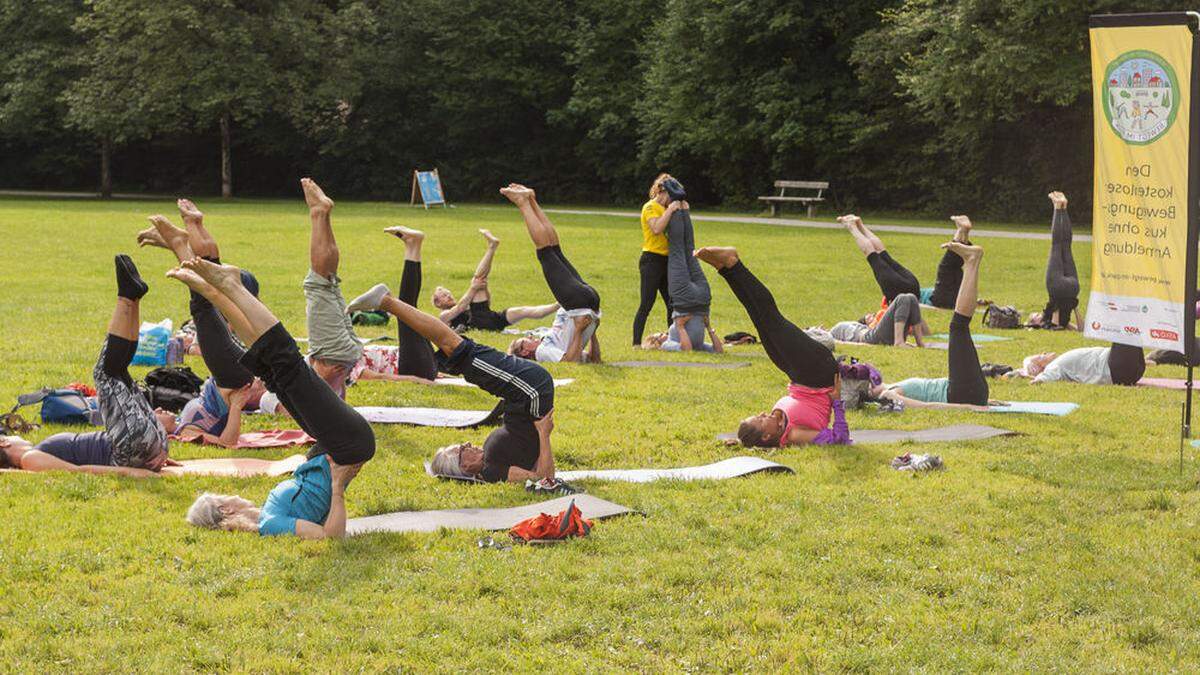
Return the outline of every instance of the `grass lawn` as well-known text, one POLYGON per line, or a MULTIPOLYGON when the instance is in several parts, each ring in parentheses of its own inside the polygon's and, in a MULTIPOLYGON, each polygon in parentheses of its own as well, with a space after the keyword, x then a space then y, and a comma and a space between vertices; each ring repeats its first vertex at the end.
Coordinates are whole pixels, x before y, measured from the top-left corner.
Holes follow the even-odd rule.
MULTIPOLYGON (((546 549, 480 550, 477 532, 366 536, 341 542, 311 542, 196 530, 182 520, 190 501, 203 490, 234 492, 261 502, 277 479, 176 478, 140 480, 80 475, 0 475, 0 662, 10 671, 86 671, 615 670, 1192 670, 1200 660, 1200 498, 1195 489, 1198 466, 1189 447, 1181 476, 1176 457, 1181 392, 1056 384, 1035 388, 1020 382, 993 384, 995 398, 1080 402, 1083 408, 1067 418, 908 411, 899 416, 851 412, 851 428, 921 428, 958 423, 993 424, 1025 435, 964 444, 787 449, 769 454, 797 474, 691 484, 584 484, 589 492, 647 514, 602 522, 588 539, 546 549), (942 454, 950 470, 918 478, 889 469, 889 459, 908 450, 942 454)), ((114 300, 112 254, 129 251, 151 284, 142 319, 187 319, 187 291, 164 277, 171 254, 132 245, 148 213, 174 213, 172 202, 0 199, 0 406, 37 387, 88 380, 114 300)), ((551 364, 552 374, 577 380, 557 393, 555 452, 559 468, 671 467, 707 463, 737 454, 712 440, 747 414, 770 408, 788 383, 756 346, 725 356, 753 363, 742 370, 658 370, 551 364)), ((380 228, 405 223, 426 230, 424 310, 437 284, 463 290, 484 247, 476 229, 489 226, 503 241, 491 281, 495 307, 552 301, 515 208, 413 209, 392 204, 339 202, 334 214, 346 293, 352 295, 379 281, 398 284, 403 248, 380 228)), ((705 222, 696 224, 699 244, 735 245, 795 323, 830 325, 878 306, 879 293, 864 261, 845 232, 705 222)), ((262 283, 262 298, 297 336, 305 334, 301 280, 307 269, 308 216, 298 192, 295 201, 200 201, 226 261, 253 269, 262 283)), ((423 475, 422 462, 436 447, 459 440, 482 441, 487 432, 376 427, 379 451, 346 496, 350 517, 400 510, 515 505, 533 500, 521 488, 436 482, 423 475)), ((606 361, 642 357, 629 346, 641 238, 635 220, 610 217, 554 216, 568 256, 603 296, 602 346, 606 361)), ((1043 302, 1046 241, 979 239, 986 247, 981 294, 1028 311, 1043 302)), ((349 391, 352 404, 484 408, 494 400, 478 390, 365 382, 349 391)), ((944 375, 946 352, 863 347, 848 352, 877 364, 888 379, 944 375)), ((1011 331, 1016 340, 980 346, 982 360, 1017 365, 1024 354, 1085 345, 1079 334, 1011 331)), ((940 253, 934 236, 887 235, 888 249, 930 285, 940 253)), ((722 333, 753 328, 724 282, 706 266, 714 293, 714 323, 722 333)), ((175 445, 178 458, 231 455, 220 449, 175 445)), ((1082 278, 1090 276, 1089 245, 1075 245, 1082 278)), ((934 332, 946 331, 949 312, 930 312, 934 332)), ((509 335, 476 334, 486 344, 506 346, 509 335)), ((266 428, 281 421, 253 417, 247 428, 266 428)), ((1150 374, 1178 378, 1183 369, 1162 367, 1150 374)))

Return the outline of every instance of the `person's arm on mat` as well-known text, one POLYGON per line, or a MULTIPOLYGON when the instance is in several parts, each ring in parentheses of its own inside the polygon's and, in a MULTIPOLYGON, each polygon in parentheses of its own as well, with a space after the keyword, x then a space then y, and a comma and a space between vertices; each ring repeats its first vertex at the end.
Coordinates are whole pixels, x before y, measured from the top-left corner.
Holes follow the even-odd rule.
POLYGON ((601 363, 601 357, 599 341, 594 331, 589 343, 589 346, 583 356, 583 361, 593 363, 601 363))
POLYGON ((28 471, 63 471, 87 473, 100 475, 107 474, 141 478, 150 477, 160 477, 158 473, 145 469, 118 466, 98 465, 77 465, 67 462, 47 453, 37 450, 32 450, 21 456, 21 469, 28 471))
POLYGON ((448 324, 466 310, 473 301, 475 296, 481 289, 486 288, 487 284, 486 280, 478 277, 474 277, 467 291, 463 293, 458 302, 452 307, 446 310, 442 311, 439 315, 440 320, 448 324))
POLYGON ((680 345, 680 351, 691 351, 693 348, 689 335, 686 329, 686 325, 691 315, 681 315, 674 320, 678 336, 678 341, 680 345))
POLYGON ((704 322, 712 347, 712 352, 715 353, 720 354, 724 353, 724 346, 722 340, 711 325, 709 317, 705 316, 704 322))
POLYGON ((906 408, 919 408, 941 410, 964 409, 979 412, 986 412, 989 407, 967 404, 959 404, 944 402, 927 402, 907 397, 895 390, 890 390, 883 393, 880 397, 900 402, 906 408))
POLYGON ((532 471, 516 466, 510 466, 508 470, 507 481, 520 483, 529 480, 553 479, 555 475, 555 468, 550 439, 551 433, 554 427, 553 418, 553 409, 546 416, 534 422, 539 438, 539 454, 532 471))
POLYGON ((295 534, 303 539, 343 538, 345 534, 346 520, 346 515, 344 495, 345 488, 361 468, 363 464, 347 465, 340 465, 329 458, 331 473, 331 489, 330 509, 323 525, 300 519, 296 520, 295 534))
POLYGON ((593 318, 587 314, 572 318, 575 328, 572 337, 565 352, 560 360, 566 362, 577 362, 581 360, 583 349, 582 337, 584 332, 591 322, 593 318))
POLYGON ((228 448, 237 447, 240 436, 242 417, 242 410, 250 393, 250 384, 241 388, 233 390, 229 393, 227 419, 225 427, 218 440, 221 446, 228 448))
POLYGON ((657 218, 648 220, 647 223, 651 231, 655 234, 662 234, 667 228, 672 215, 676 211, 681 207, 680 202, 672 201, 666 208, 663 214, 657 218))
POLYGON ((436 384, 433 380, 409 375, 401 375, 370 370, 363 370, 359 377, 360 380, 379 380, 397 382, 410 382, 428 385, 436 384))

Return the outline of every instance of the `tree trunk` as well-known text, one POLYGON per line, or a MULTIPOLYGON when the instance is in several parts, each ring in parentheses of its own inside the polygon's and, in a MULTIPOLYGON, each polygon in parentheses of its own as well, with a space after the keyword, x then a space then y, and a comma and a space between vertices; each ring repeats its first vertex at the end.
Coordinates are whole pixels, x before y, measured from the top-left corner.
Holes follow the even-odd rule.
POLYGON ((232 197, 231 135, 231 114, 226 110, 221 116, 220 121, 221 145, 221 164, 222 198, 228 198, 232 197))
POLYGON ((112 197, 111 154, 111 139, 106 135, 101 141, 100 193, 101 191, 101 197, 107 199, 112 197))

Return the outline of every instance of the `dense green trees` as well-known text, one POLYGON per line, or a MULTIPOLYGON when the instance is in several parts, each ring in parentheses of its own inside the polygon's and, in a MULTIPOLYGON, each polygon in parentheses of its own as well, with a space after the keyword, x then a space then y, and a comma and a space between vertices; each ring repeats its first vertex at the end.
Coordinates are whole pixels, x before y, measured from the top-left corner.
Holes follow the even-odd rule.
POLYGON ((638 202, 654 172, 666 168, 682 177, 700 202, 749 204, 777 178, 830 179, 839 206, 1022 217, 1041 215, 1045 191, 1058 186, 1085 203, 1089 189, 1091 131, 1086 23, 1089 13, 1168 10, 1165 2, 1021 0, 577 0, 404 0, 0 0, 0 186, 31 187, 217 191, 256 194, 291 191, 293 174, 312 171, 347 195, 404 198, 411 168, 439 166, 452 199, 480 198, 508 179, 536 183, 554 200, 638 202))

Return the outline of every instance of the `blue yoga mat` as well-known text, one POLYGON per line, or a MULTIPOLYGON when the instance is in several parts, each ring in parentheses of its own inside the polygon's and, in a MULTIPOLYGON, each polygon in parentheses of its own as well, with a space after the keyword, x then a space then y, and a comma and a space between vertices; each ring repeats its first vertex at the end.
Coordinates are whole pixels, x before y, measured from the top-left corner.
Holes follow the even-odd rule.
POLYGON ((1058 416, 1066 416, 1080 407, 1077 403, 1069 402, 1042 402, 1012 401, 1004 406, 989 406, 988 412, 1005 413, 1042 414, 1058 416))
MULTIPOLYGON (((1000 336, 985 334, 972 334, 973 343, 980 343, 1006 341, 1012 340, 1013 338, 1004 336, 1000 336)), ((944 341, 949 339, 949 334, 934 334, 929 336, 932 339, 944 341)))

